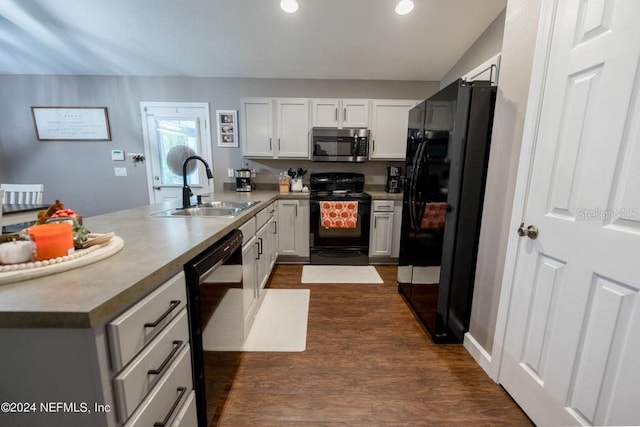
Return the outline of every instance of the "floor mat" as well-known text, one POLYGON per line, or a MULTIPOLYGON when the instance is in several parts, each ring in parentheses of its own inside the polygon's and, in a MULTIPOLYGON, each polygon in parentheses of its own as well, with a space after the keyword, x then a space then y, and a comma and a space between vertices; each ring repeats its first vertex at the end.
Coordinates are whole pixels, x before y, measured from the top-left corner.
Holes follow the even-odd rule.
POLYGON ((241 323, 236 313, 230 313, 242 308, 230 300, 242 298, 242 293, 230 293, 224 298, 231 298, 218 308, 203 331, 203 347, 205 351, 244 351, 267 352, 301 352, 305 350, 306 346, 307 324, 310 294, 310 290, 266 289, 264 298, 246 340, 242 339, 241 323))
POLYGON ((332 283, 338 284, 347 283, 354 284, 358 283, 365 284, 381 284, 383 281, 374 266, 353 266, 315 265, 304 265, 303 267, 301 283, 305 284, 332 283))

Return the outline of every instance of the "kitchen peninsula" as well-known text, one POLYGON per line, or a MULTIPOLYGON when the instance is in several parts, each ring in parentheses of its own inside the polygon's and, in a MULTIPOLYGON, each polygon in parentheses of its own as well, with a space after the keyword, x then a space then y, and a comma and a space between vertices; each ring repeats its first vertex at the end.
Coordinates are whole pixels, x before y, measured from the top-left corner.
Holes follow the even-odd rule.
MULTIPOLYGON (((53 275, 0 286, 0 339, 4 346, 0 354, 0 376, 4 384, 0 389, 0 402, 36 404, 28 414, 16 406, 7 413, 0 413, 0 425, 25 426, 128 426, 147 425, 148 419, 134 419, 163 380, 171 385, 171 395, 146 411, 154 417, 150 422, 162 421, 166 413, 174 420, 189 413, 189 394, 171 382, 174 371, 191 381, 189 366, 189 333, 187 329, 184 265, 235 229, 242 229, 247 242, 255 232, 256 242, 261 238, 258 228, 266 213, 273 215, 273 206, 280 205, 279 225, 268 230, 287 230, 280 240, 280 257, 295 262, 296 249, 308 255, 308 241, 298 241, 297 236, 308 237, 308 213, 309 193, 284 193, 262 190, 245 193, 232 191, 216 192, 211 199, 242 202, 259 201, 235 217, 194 217, 153 215, 177 207, 179 202, 168 202, 85 218, 85 226, 94 233, 112 232, 124 240, 124 247, 112 256, 90 265, 53 275), (53 401, 68 405, 52 412, 47 406, 53 401), (163 365, 159 375, 146 372, 163 365), (291 221, 300 221, 305 225, 297 229, 291 221), (180 403, 172 416, 170 409, 175 402, 180 403), (157 334, 152 323, 156 318, 159 325, 157 334), (138 325, 130 325, 131 319, 137 319, 138 325), (141 366, 145 367, 141 375, 137 370, 141 366), (143 363, 137 359, 148 357, 143 363)), ((400 203, 402 195, 370 190, 373 200, 389 200, 400 203)), ((251 251, 246 258, 255 261, 251 251)))
MULTIPOLYGON (((296 193, 281 196, 275 190, 239 194, 234 192, 215 193, 215 199, 260 202, 233 218, 171 217, 155 217, 151 214, 175 207, 176 203, 164 203, 86 218, 84 223, 91 231, 100 233, 113 232, 124 240, 124 248, 113 256, 91 265, 46 277, 0 286, 0 338, 4 344, 0 355, 0 375, 3 379, 0 402, 14 402, 14 411, 0 414, 0 424, 18 426, 71 426, 75 425, 114 426, 122 425, 127 418, 123 417, 114 398, 114 377, 122 367, 114 357, 114 343, 108 339, 107 327, 142 301, 185 278, 182 274, 184 264, 256 214, 278 198, 306 198, 308 194, 296 193), (50 402, 66 403, 60 410, 48 411, 50 402), (27 414, 17 402, 35 404, 27 414)), ((154 415, 161 420, 175 399, 173 395, 170 402, 154 415)), ((188 361, 188 345, 176 358, 185 353, 183 359, 188 361)), ((166 358, 166 352, 162 352, 159 362, 166 358)), ((167 372, 177 363, 172 363, 167 372)))

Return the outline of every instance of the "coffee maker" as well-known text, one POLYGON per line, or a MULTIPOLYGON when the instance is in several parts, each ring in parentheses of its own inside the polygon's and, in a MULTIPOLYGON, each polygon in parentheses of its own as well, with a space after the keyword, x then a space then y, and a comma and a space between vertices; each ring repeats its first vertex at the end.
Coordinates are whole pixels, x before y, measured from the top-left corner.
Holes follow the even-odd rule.
POLYGON ((235 171, 236 183, 236 192, 252 192, 251 175, 251 170, 247 168, 242 168, 244 169, 239 169, 235 171))
POLYGON ((391 193, 399 193, 401 190, 401 172, 402 168, 394 166, 388 166, 387 171, 386 192, 391 193))

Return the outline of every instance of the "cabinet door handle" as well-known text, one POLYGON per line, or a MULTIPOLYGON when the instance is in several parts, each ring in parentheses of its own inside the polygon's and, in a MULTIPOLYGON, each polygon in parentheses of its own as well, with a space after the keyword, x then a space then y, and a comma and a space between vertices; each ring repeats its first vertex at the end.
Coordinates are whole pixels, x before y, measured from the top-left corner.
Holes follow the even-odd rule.
POLYGON ((166 311, 154 322, 145 323, 144 326, 146 329, 147 327, 152 328, 158 326, 179 304, 180 306, 181 301, 179 300, 174 300, 170 301, 170 306, 168 310, 166 311))
POLYGON ((295 209, 295 215, 297 218, 298 214, 298 205, 296 204, 294 205, 295 209))
POLYGON ((173 343, 173 348, 166 358, 165 359, 157 369, 152 369, 148 370, 148 375, 157 375, 161 373, 165 368, 169 362, 173 357, 177 351, 182 347, 183 341, 181 340, 174 340, 173 343))
POLYGON ((377 221, 378 217, 374 217, 374 228, 377 228, 377 221))
POLYGON ((255 244, 256 245, 258 246, 258 253, 256 258, 255 259, 255 260, 259 260, 260 258, 260 253, 261 255, 259 242, 256 241, 255 244))
POLYGON ((171 418, 187 390, 187 387, 179 387, 175 390, 179 393, 177 398, 174 402, 169 412, 165 417, 163 421, 154 423, 154 427, 165 427, 171 418))
POLYGON ((335 111, 335 120, 337 123, 338 119, 338 109, 336 106, 335 111))
POLYGON ((373 140, 372 143, 372 150, 375 154, 375 140, 373 140))
POLYGON ((345 106, 343 114, 343 121, 346 122, 347 120, 347 110, 345 106))
POLYGON ((269 138, 269 148, 270 146, 269 150, 272 151, 272 138, 269 138))
POLYGON ((278 149, 280 152, 281 148, 281 140, 282 139, 278 138, 278 149))
POLYGON ((274 230, 272 234, 277 234, 277 221, 275 221, 273 222, 274 226, 274 230))
POLYGON ((259 242, 259 255, 262 255, 263 253, 263 238, 258 238, 259 242))

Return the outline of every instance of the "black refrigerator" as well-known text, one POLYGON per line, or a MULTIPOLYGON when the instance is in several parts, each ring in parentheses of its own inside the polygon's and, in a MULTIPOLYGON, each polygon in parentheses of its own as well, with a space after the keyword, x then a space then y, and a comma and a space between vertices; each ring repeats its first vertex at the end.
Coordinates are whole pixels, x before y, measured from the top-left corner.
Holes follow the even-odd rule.
POLYGON ((402 230, 397 278, 399 292, 429 332, 435 343, 461 342, 469 324, 480 226, 496 92, 496 87, 487 82, 465 82, 459 79, 412 109, 409 116, 402 218, 402 230))

